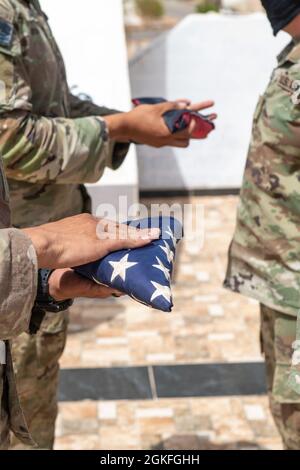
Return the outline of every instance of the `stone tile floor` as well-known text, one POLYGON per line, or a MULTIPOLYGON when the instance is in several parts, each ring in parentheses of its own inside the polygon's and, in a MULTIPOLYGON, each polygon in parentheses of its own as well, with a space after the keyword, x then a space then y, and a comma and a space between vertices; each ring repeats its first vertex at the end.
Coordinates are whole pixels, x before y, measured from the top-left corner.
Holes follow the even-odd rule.
MULTIPOLYGON (((201 204, 204 208, 205 232, 204 242, 201 249, 201 234, 196 235, 193 243, 182 241, 179 253, 173 290, 175 305, 173 314, 164 314, 153 311, 126 298, 101 301, 80 300, 73 308, 68 344, 61 362, 62 368, 87 368, 143 365, 230 362, 262 362, 259 346, 259 324, 258 305, 254 302, 226 291, 222 287, 226 266, 227 251, 234 229, 237 200, 235 196, 212 196, 181 199, 181 203, 201 204)), ((56 449, 144 449, 155 448, 178 449, 281 449, 281 443, 272 421, 266 397, 245 397, 161 399, 151 401, 81 402, 61 404, 57 430, 56 449)), ((171 204, 179 200, 169 200, 171 204)))

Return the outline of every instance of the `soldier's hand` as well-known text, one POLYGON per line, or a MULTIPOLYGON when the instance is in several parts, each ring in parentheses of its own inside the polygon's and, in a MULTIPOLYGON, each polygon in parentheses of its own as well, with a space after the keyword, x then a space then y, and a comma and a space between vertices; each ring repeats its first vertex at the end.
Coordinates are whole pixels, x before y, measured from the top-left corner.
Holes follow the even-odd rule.
MULTIPOLYGON (((185 148, 188 147, 196 124, 193 120, 188 128, 174 134, 171 133, 165 123, 163 116, 166 112, 176 109, 189 109, 193 111, 201 111, 214 105, 213 101, 192 104, 190 101, 184 99, 173 102, 169 102, 153 105, 141 105, 127 113, 104 117, 108 125, 109 133, 111 138, 120 141, 133 141, 137 143, 143 144, 159 148, 165 146, 181 147, 185 148)), ((212 120, 216 118, 216 114, 212 114, 208 117, 212 120)))
POLYGON ((123 295, 121 292, 104 286, 99 285, 91 281, 80 276, 71 269, 58 269, 52 273, 49 279, 49 294, 57 301, 62 301, 66 299, 85 298, 93 298, 104 299, 112 296, 119 297, 123 295))
POLYGON ((70 268, 91 262, 101 259, 111 252, 123 249, 131 249, 143 247, 150 243, 154 240, 159 238, 160 234, 159 229, 149 229, 139 230, 135 228, 94 217, 88 214, 83 214, 38 227, 25 229, 23 231, 31 238, 37 254, 39 268, 70 268))

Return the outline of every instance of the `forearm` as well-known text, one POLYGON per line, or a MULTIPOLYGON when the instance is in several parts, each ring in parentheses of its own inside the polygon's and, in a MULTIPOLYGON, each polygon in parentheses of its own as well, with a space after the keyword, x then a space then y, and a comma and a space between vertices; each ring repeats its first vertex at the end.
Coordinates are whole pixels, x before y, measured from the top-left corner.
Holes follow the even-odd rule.
POLYGON ((129 113, 122 113, 106 116, 103 118, 106 122, 110 139, 116 142, 128 142, 132 139, 133 135, 130 129, 129 122, 129 113))
POLYGON ((102 106, 99 106, 87 99, 85 100, 71 94, 69 96, 71 112, 71 117, 75 118, 91 116, 98 116, 104 119, 107 124, 109 131, 109 138, 116 143, 129 143, 134 137, 134 126, 131 125, 131 113, 113 109, 102 106))
POLYGON ((113 169, 117 169, 123 162, 128 152, 130 143, 129 144, 130 139, 124 135, 124 130, 120 129, 120 126, 123 126, 123 116, 122 118, 123 111, 113 109, 102 106, 99 106, 87 99, 82 99, 79 97, 69 94, 70 112, 70 116, 72 119, 76 118, 92 116, 98 116, 104 119, 108 125, 112 116, 118 115, 118 117, 113 118, 113 122, 118 121, 114 124, 114 128, 109 130, 110 150, 111 157, 110 164, 107 165, 113 169))

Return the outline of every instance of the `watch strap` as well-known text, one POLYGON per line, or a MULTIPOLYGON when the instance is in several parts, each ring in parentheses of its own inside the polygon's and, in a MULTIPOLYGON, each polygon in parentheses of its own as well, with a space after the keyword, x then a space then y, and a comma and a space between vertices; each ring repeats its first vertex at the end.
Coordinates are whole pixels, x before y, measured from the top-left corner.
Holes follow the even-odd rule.
POLYGON ((49 290, 49 279, 54 270, 48 269, 40 269, 38 273, 38 286, 36 302, 35 306, 38 308, 47 312, 58 313, 66 310, 73 305, 73 299, 67 299, 63 301, 57 301, 50 295, 49 290))

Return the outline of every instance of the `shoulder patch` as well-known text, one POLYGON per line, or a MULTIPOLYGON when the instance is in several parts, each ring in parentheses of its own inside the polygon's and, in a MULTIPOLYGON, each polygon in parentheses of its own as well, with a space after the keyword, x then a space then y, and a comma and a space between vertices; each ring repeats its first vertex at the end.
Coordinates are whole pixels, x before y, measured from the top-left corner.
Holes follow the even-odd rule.
POLYGON ((7 47, 11 46, 12 42, 13 34, 13 25, 9 22, 5 20, 0 18, 0 46, 7 47))

